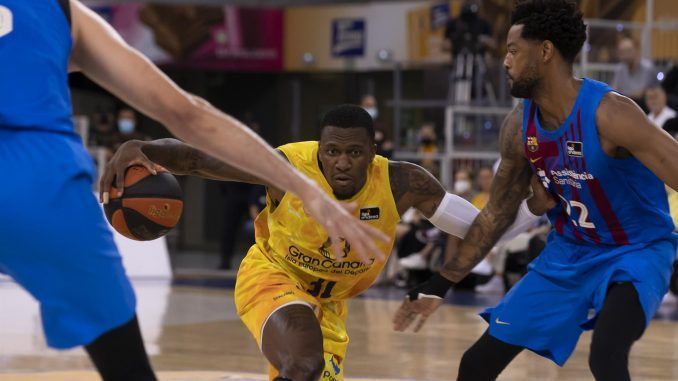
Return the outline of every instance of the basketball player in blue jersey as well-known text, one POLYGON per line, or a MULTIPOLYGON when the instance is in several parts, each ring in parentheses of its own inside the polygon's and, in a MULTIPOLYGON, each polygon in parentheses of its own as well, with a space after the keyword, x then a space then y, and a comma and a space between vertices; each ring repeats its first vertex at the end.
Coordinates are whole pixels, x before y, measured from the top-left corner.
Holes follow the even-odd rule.
POLYGON ((512 95, 525 99, 505 120, 501 133, 501 163, 493 185, 489 202, 473 223, 455 258, 446 264, 440 274, 410 291, 394 320, 396 330, 404 330, 420 315, 416 330, 440 304, 450 285, 461 280, 488 252, 513 219, 532 173, 536 173, 552 195, 561 203, 548 213, 553 229, 543 252, 530 266, 530 271, 497 305, 480 314, 489 324, 489 328, 463 356, 457 380, 493 380, 525 348, 563 365, 571 354, 583 330, 593 329, 589 361, 591 371, 597 381, 629 381, 628 353, 657 310, 668 287, 676 246, 663 183, 678 190, 678 143, 662 130, 654 126, 634 102, 600 82, 573 77, 572 65, 586 38, 586 28, 575 3, 564 0, 524 0, 516 4, 507 38, 507 54, 504 62, 512 95), (590 308, 596 311, 591 319, 588 314, 590 308))
MULTIPOLYGON (((47 343, 54 348, 69 348, 83 344, 105 381, 147 381, 156 379, 146 356, 135 313, 135 297, 107 224, 91 190, 95 175, 92 161, 73 128, 67 77, 69 70, 79 70, 121 99, 162 123, 175 135, 231 165, 298 195, 304 202, 306 211, 323 225, 335 243, 343 236, 360 252, 360 259, 381 258, 376 241, 389 242, 384 234, 361 223, 313 182, 298 172, 259 138, 237 121, 215 109, 206 102, 181 90, 145 58, 126 44, 101 18, 75 0, 0 0, 0 167, 3 179, 0 189, 0 271, 11 276, 39 301, 47 343)), ((120 187, 124 172, 113 173, 102 181, 104 200, 115 176, 120 187)), ((152 172, 156 170, 149 161, 128 162, 145 166, 152 172)))

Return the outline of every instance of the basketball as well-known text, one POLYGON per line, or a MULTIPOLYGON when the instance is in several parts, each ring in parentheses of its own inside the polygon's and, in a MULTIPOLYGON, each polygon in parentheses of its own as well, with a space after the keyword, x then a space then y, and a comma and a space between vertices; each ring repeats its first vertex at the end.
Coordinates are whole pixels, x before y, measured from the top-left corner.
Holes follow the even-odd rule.
POLYGON ((154 176, 144 166, 133 166, 127 169, 124 181, 124 189, 122 197, 116 188, 112 187, 110 191, 110 200, 104 207, 106 217, 115 230, 126 237, 134 240, 143 241, 154 240, 168 233, 178 222, 182 214, 183 207, 182 192, 177 180, 173 175, 167 172, 159 172, 154 176))

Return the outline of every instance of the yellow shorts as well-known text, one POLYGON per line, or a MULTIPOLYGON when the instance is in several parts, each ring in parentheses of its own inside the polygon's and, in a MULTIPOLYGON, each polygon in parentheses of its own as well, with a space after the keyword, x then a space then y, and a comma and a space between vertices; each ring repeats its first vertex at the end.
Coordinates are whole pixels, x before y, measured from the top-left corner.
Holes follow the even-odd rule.
MULTIPOLYGON (((269 317, 280 308, 292 304, 304 304, 313 309, 319 321, 322 330, 325 366, 321 380, 333 381, 338 380, 343 380, 343 364, 349 339, 346 331, 345 322, 347 310, 345 301, 333 301, 327 302, 317 299, 306 292, 307 287, 289 275, 281 268, 265 256, 256 245, 251 247, 238 272, 235 290, 235 302, 238 314, 253 336, 260 348, 263 329, 269 317)), ((270 380, 274 379, 278 373, 276 369, 270 366, 270 380)))

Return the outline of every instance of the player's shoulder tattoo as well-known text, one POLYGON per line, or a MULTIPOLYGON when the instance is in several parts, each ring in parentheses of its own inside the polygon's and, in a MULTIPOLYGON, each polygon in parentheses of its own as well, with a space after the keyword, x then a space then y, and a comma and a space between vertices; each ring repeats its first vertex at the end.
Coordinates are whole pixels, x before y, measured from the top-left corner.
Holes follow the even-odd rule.
POLYGON ((500 132, 499 143, 502 156, 502 160, 512 157, 519 156, 525 156, 522 147, 522 141, 523 108, 523 102, 521 102, 507 115, 502 124, 500 132))
POLYGON ((406 194, 423 197, 430 196, 438 196, 445 192, 436 178, 425 169, 413 163, 397 161, 391 161, 389 164, 389 173, 391 189, 396 202, 400 201, 406 194))

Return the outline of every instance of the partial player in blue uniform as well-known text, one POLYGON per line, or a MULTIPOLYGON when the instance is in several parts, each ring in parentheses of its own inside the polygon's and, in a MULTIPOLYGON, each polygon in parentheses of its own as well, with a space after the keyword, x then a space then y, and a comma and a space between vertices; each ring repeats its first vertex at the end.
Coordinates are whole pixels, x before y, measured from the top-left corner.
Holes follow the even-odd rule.
MULTIPOLYGON (((39 301, 47 343, 54 348, 69 348, 83 344, 105 381, 145 381, 156 380, 144 350, 135 313, 135 298, 108 226, 92 192, 95 176, 93 164, 72 126, 68 70, 80 70, 100 85, 164 125, 174 134, 215 157, 297 195, 304 199, 306 210, 326 227, 333 241, 345 236, 365 260, 380 254, 375 240, 389 240, 383 234, 361 222, 325 194, 323 190, 294 169, 269 146, 239 122, 215 109, 206 102, 181 90, 144 57, 130 47, 98 16, 75 0, 0 0, 0 156, 0 171, 3 180, 0 189, 0 271, 12 277, 39 301)), ((143 154, 133 159, 116 156, 118 163, 126 163, 101 180, 102 200, 106 198, 115 176, 118 189, 122 189, 123 174, 127 166, 139 164, 155 173, 154 166, 143 154)))
POLYGON ((506 67, 513 96, 526 99, 506 118, 501 134, 501 163, 494 181, 490 200, 470 229, 458 252, 437 276, 412 290, 396 317, 396 329, 405 329, 419 313, 425 318, 435 310, 451 284, 460 280, 485 256, 511 221, 532 173, 538 175, 543 185, 560 204, 547 213, 553 227, 543 253, 530 264, 530 271, 497 305, 480 314, 489 322, 489 330, 463 355, 457 380, 493 380, 525 347, 563 366, 572 353, 580 335, 586 329, 594 329, 589 362, 592 373, 597 381, 630 381, 627 363, 631 346, 641 335, 658 308, 667 290, 677 243, 664 189, 664 183, 678 190, 678 143, 663 131, 652 125, 635 103, 602 83, 573 77, 572 65, 586 38, 586 28, 575 3, 565 0, 524 0, 516 5, 507 39, 506 67))

